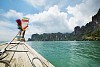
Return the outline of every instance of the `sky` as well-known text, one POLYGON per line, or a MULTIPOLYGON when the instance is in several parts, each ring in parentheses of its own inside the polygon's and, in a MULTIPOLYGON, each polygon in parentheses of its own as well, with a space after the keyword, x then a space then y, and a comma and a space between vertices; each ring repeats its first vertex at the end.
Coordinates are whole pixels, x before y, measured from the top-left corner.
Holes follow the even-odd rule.
POLYGON ((27 28, 25 37, 28 38, 30 38, 32 34, 39 33, 37 34, 48 33, 55 33, 59 32, 64 33, 68 32, 69 33, 73 31, 75 26, 82 26, 91 21, 92 20, 92 16, 95 15, 100 7, 100 0, 0 0, 0 41, 8 41, 12 39, 18 32, 17 26, 16 19, 23 19, 21 18, 25 17, 29 18, 29 27, 27 28))

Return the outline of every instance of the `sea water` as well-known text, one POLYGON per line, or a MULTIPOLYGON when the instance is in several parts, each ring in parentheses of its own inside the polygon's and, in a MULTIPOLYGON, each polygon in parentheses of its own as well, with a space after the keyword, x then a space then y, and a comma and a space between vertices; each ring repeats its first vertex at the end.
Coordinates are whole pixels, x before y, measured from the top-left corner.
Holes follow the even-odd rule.
POLYGON ((100 67, 100 42, 98 41, 31 41, 26 43, 28 44, 34 49, 38 52, 49 61, 56 67, 100 67))
POLYGON ((49 61, 56 67, 100 67, 100 42, 98 41, 30 41, 32 42, 27 42, 28 44, 43 56, 49 61))

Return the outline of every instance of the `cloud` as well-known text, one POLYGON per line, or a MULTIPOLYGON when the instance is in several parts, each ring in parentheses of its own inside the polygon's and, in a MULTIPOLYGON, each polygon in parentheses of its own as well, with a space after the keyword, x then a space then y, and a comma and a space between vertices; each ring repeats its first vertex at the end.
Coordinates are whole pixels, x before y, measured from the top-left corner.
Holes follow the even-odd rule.
POLYGON ((22 18, 23 17, 23 13, 17 12, 14 10, 10 9, 7 13, 2 14, 4 17, 9 18, 22 18))
MULTIPOLYGON (((27 31, 26 32, 26 37, 30 36, 34 33, 47 33, 58 32, 62 31, 61 32, 69 31, 65 29, 68 28, 67 25, 67 19, 66 21, 67 17, 67 13, 61 12, 57 5, 56 5, 52 7, 51 7, 46 11, 40 12, 42 13, 34 14, 30 14, 26 15, 26 17, 30 18, 29 27, 27 31)), ((18 12, 14 10, 10 10, 7 12, 2 14, 3 17, 8 18, 8 19, 5 19, 1 20, 0 26, 2 26, 0 28, 2 28, 1 31, 2 31, 0 35, 5 36, 8 38, 9 38, 13 37, 11 35, 11 37, 7 35, 9 34, 3 34, 6 32, 4 31, 11 32, 11 34, 14 34, 14 32, 18 33, 16 32, 17 28, 13 26, 16 26, 16 23, 13 23, 10 19, 15 19, 16 18, 23 17, 24 16, 23 13, 18 12)))
POLYGON ((73 30, 74 27, 78 25, 79 26, 80 26, 84 25, 92 20, 92 16, 95 15, 100 7, 100 0, 83 0, 83 2, 79 4, 77 4, 77 5, 73 7, 69 6, 67 7, 68 13, 69 14, 73 15, 71 16, 73 17, 69 18, 68 24, 71 30, 73 30))
POLYGON ((22 18, 23 17, 23 13, 18 12, 14 10, 9 10, 8 12, 4 13, 1 14, 0 17, 1 18, 3 19, 0 19, 0 41, 7 40, 5 41, 10 40, 18 33, 17 27, 17 24, 15 20, 19 18, 22 18), (13 22, 13 20, 14 20, 14 21, 13 22))
MULTIPOLYGON (((59 10, 58 10, 61 13, 67 14, 67 17, 68 19, 66 19, 64 23, 65 23, 65 25, 70 28, 68 28, 68 33, 69 31, 73 31, 75 26, 79 25, 79 26, 85 25, 86 23, 90 22, 92 20, 92 16, 95 15, 99 8, 100 4, 99 4, 100 3, 100 0, 83 0, 82 1, 80 0, 80 3, 78 1, 74 1, 72 2, 73 3, 73 5, 75 5, 75 6, 71 6, 71 3, 70 2, 72 1, 63 0, 62 2, 61 0, 56 0, 56 1, 55 0, 40 0, 39 2, 38 1, 30 0, 30 1, 26 0, 28 3, 31 4, 32 6, 35 7, 37 6, 37 9, 40 7, 44 10, 43 12, 37 14, 34 14, 34 16, 30 16, 36 19, 33 19, 34 20, 34 24, 36 22, 36 20, 38 21, 38 25, 41 25, 42 26, 43 25, 43 27, 46 26, 46 24, 44 24, 46 21, 48 22, 48 20, 53 19, 53 17, 52 16, 55 16, 53 15, 51 16, 52 18, 51 19, 49 14, 51 13, 49 11, 53 12, 50 10, 52 6, 53 7, 55 4, 58 7, 59 10), (65 11, 65 7, 67 8, 67 11, 65 11), (44 19, 45 17, 44 16, 46 16, 46 18, 48 18, 48 19, 44 19), (68 6, 68 3, 70 3, 69 5, 70 5, 70 6, 68 6), (43 23, 39 23, 41 21, 41 22, 43 22, 43 23), (64 12, 61 12, 61 11, 64 11, 64 12), (71 15, 71 17, 68 16, 71 15), (41 16, 42 16, 42 19, 41 19, 41 16), (76 3, 74 4, 74 2, 76 3), (48 14, 46 15, 46 13, 48 14), (43 21, 42 19, 44 19, 43 21), (37 20, 40 20, 40 21, 37 20), (41 3, 39 4, 39 3, 41 3), (77 3, 78 3, 78 4, 77 3), (33 4, 33 5, 32 5, 33 4), (76 4, 76 5, 75 4, 76 4), (48 16, 47 15, 48 15, 48 16), (45 20, 45 21, 44 21, 45 20), (66 22, 66 23, 65 22, 66 22)), ((54 8, 54 11, 56 11, 56 9, 54 8)), ((56 12, 53 13, 58 14, 56 12)), ((54 21, 57 22, 57 21, 54 21)), ((60 17, 59 17, 60 18, 60 17)), ((63 21, 62 22, 63 22, 63 21)), ((36 24, 37 24, 37 23, 36 24)), ((52 24, 52 23, 51 24, 52 24)))
POLYGON ((45 4, 45 0, 23 0, 25 1, 29 4, 33 6, 33 7, 44 6, 45 4))
MULTIPOLYGON (((60 0, 22 0, 24 1, 30 5, 35 8, 40 9, 40 11, 43 10, 41 11, 46 10, 47 10, 51 7, 55 5, 56 5, 60 8, 66 7, 67 4, 68 6, 67 1, 68 0, 62 0, 64 1, 60 0)), ((65 10, 65 9, 64 8, 64 10, 65 10)))
MULTIPOLYGON (((51 7, 46 11, 41 12, 41 13, 31 15, 33 14, 30 14, 26 16, 30 18, 30 22, 33 27, 34 28, 38 29, 39 31, 39 28, 42 33, 46 32, 50 33, 55 32, 67 32, 71 31, 68 29, 67 20, 67 13, 63 12, 61 12, 57 5, 53 5, 55 6, 51 7)), ((37 33, 39 33, 38 31, 37 33)))
POLYGON ((4 20, 6 21, 0 21, 0 41, 4 41, 5 39, 5 41, 10 40, 15 36, 18 30, 17 31, 17 26, 14 24, 10 23, 10 21, 6 20, 8 21, 4 20))
MULTIPOLYGON (((100 0, 83 0, 82 3, 78 4, 75 5, 77 6, 66 6, 67 10, 63 12, 61 7, 66 7, 65 6, 64 2, 66 1, 64 0, 63 2, 60 0, 55 1, 47 0, 36 0, 38 1, 32 0, 26 0, 27 2, 28 3, 34 7, 38 8, 39 7, 45 7, 42 9, 46 9, 41 12, 33 14, 32 13, 30 14, 25 15, 23 14, 24 13, 18 12, 15 10, 10 9, 10 10, 5 13, 3 11, 1 15, 0 13, 0 30, 1 28, 0 33, 0 40, 5 40, 3 39, 7 40, 10 39, 18 32, 17 27, 15 20, 19 18, 23 18, 21 17, 25 16, 29 18, 30 18, 29 26, 26 32, 26 38, 28 38, 34 33, 45 33, 62 32, 71 32, 73 31, 75 26, 79 25, 80 26, 84 25, 89 22, 91 21, 93 15, 95 15, 100 7, 99 8, 100 4, 99 5, 100 1, 100 0), (14 19, 13 21, 11 20, 14 19), (64 4, 64 6, 62 5, 64 4)), ((66 8, 62 8, 64 9, 66 8)))

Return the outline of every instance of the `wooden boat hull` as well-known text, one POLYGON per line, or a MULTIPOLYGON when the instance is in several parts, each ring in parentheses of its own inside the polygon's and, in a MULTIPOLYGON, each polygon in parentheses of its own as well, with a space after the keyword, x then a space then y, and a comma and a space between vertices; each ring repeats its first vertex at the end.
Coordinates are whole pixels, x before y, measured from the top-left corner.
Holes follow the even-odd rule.
MULTIPOLYGON (((38 53, 27 44, 24 42, 16 43, 18 42, 12 42, 14 43, 10 43, 6 50, 3 54, 4 55, 0 56, 1 57, 0 60, 0 67, 11 67, 9 66, 14 67, 55 67, 53 65, 38 53)), ((0 49, 3 50, 3 48, 4 48, 9 44, 2 44, 4 45, 0 45, 0 49)))

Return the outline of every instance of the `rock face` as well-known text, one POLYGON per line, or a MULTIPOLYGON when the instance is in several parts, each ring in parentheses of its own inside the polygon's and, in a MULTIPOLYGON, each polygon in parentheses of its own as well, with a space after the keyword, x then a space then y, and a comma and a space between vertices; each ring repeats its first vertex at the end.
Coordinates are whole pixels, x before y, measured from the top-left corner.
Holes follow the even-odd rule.
POLYGON ((68 36, 71 34, 67 33, 63 33, 57 32, 59 33, 48 33, 38 34, 34 34, 31 36, 32 37, 27 40, 29 41, 64 41, 68 40, 68 36))
POLYGON ((86 25, 81 27, 77 26, 74 28, 74 31, 75 35, 79 35, 89 33, 93 31, 97 26, 96 22, 90 21, 92 22, 87 23, 86 25))
POLYGON ((97 22, 95 23, 100 23, 100 8, 96 15, 92 16, 92 21, 97 22))
POLYGON ((32 37, 27 40, 32 41, 61 41, 74 40, 100 40, 100 8, 96 15, 92 16, 92 21, 88 23, 84 26, 80 27, 81 26, 77 26, 75 27, 73 32, 71 33, 59 33, 61 32, 55 33, 49 33, 39 34, 41 35, 37 34, 34 34, 31 36, 32 37))
POLYGON ((76 35, 80 35, 81 29, 79 26, 76 26, 74 29, 75 36, 76 35))
MULTIPOLYGON (((100 29, 100 8, 96 15, 92 16, 92 21, 88 23, 84 26, 81 27, 77 26, 74 28, 74 32, 75 34, 73 35, 77 36, 81 36, 80 40, 83 40, 88 38, 88 37, 92 39, 92 40, 98 39, 97 40, 99 39, 96 38, 100 38, 98 34, 95 33, 99 32, 97 33, 99 33, 100 29), (96 34, 96 36, 94 36, 95 34, 96 34), (95 39, 93 39, 93 38, 94 38, 95 39)), ((77 37, 76 36, 76 38, 77 38, 77 37)))

